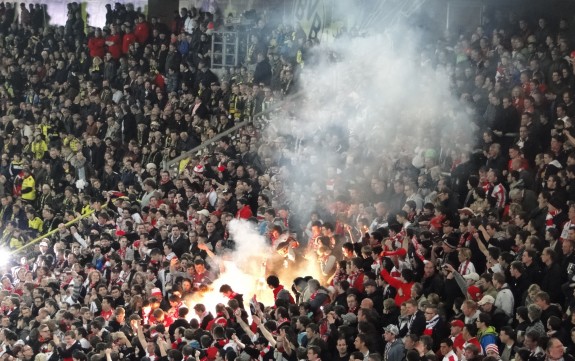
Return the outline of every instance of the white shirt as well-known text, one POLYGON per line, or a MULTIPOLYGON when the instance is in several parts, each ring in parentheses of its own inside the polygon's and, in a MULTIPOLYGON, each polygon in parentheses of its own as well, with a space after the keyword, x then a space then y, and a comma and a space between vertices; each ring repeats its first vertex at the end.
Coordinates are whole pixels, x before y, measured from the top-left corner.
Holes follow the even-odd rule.
POLYGON ((194 31, 193 24, 195 21, 195 20, 189 17, 185 20, 184 25, 184 31, 191 34, 194 31))
POLYGON ((561 241, 562 240, 565 240, 569 238, 568 233, 570 227, 574 225, 569 219, 568 223, 567 221, 563 227, 562 232, 560 236, 561 241))
POLYGON ((444 356, 443 361, 458 361, 458 357, 457 356, 453 350, 452 349, 449 353, 444 356))

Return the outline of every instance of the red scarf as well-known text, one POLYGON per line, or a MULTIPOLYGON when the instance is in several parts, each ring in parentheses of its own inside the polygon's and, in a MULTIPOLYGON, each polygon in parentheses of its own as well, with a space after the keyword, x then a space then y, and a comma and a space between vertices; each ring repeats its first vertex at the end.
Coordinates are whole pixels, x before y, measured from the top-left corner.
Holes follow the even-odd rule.
POLYGON ((467 270, 469 266, 470 262, 469 260, 466 261, 460 264, 458 271, 462 276, 465 276, 467 274, 467 270))
POLYGON ((414 235, 411 240, 412 244, 414 247, 416 256, 423 262, 425 258, 420 249, 419 244, 417 240, 417 237, 414 235))
POLYGON ((125 258, 127 250, 127 247, 123 248, 120 248, 117 252, 119 256, 123 259, 125 258))
POLYGON ((106 311, 101 310, 100 316, 104 318, 107 321, 111 318, 114 313, 114 310, 110 309, 112 310, 106 311))

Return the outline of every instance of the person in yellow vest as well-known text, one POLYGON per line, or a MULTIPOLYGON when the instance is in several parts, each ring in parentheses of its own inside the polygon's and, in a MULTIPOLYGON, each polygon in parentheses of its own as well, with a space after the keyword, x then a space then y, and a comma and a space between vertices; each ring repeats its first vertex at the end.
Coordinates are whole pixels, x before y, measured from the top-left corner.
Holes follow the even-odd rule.
POLYGON ((21 230, 17 228, 16 228, 12 234, 12 235, 9 241, 8 247, 12 250, 18 250, 26 243, 21 235, 21 230))
POLYGON ((43 225, 43 223, 42 219, 38 216, 36 212, 32 206, 28 206, 25 210, 28 221, 28 227, 30 231, 34 237, 38 235, 42 229, 43 225))
POLYGON ((22 200, 27 201, 25 202, 31 203, 36 200, 36 196, 35 181, 33 177, 30 172, 30 170, 27 166, 22 169, 23 174, 22 175, 22 181, 21 196, 22 200))
POLYGON ((31 144, 31 151, 34 157, 34 158, 39 160, 43 159, 45 155, 48 150, 48 147, 46 142, 44 139, 43 135, 39 134, 35 135, 35 139, 31 144))
POLYGON ((0 244, 3 246, 9 246, 11 240, 13 236, 14 231, 16 228, 16 222, 14 221, 9 221, 7 222, 6 222, 4 230, 0 238, 0 244))

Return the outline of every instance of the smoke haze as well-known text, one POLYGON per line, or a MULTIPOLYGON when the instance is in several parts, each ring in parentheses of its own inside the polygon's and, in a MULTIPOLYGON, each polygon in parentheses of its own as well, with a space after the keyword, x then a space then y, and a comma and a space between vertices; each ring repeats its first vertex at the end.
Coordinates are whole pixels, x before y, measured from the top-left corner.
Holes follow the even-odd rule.
POLYGON ((326 45, 322 44, 313 50, 318 61, 311 64, 306 63, 301 71, 299 87, 302 95, 298 109, 290 115, 276 118, 266 134, 270 139, 285 138, 297 145, 290 150, 278 149, 292 163, 278 176, 286 181, 289 203, 300 212, 309 214, 314 205, 313 197, 327 191, 332 196, 348 191, 345 187, 332 193, 327 183, 337 175, 347 185, 354 184, 368 187, 372 175, 389 180, 393 175, 392 168, 400 158, 419 166, 424 164, 420 156, 425 149, 436 148, 443 140, 453 149, 471 149, 475 129, 465 107, 451 92, 452 67, 437 66, 436 44, 426 39, 433 38, 422 30, 399 23, 383 31, 369 34, 363 37, 344 37, 326 45))

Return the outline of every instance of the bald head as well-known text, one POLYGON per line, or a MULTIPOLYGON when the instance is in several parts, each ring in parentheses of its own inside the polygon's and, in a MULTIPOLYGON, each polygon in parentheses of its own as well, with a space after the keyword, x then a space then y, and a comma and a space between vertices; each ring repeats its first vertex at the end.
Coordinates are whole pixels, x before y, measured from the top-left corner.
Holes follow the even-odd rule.
POLYGON ((374 305, 373 301, 369 298, 365 298, 361 301, 360 308, 373 309, 374 305))

